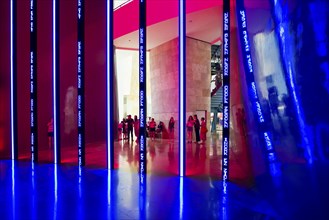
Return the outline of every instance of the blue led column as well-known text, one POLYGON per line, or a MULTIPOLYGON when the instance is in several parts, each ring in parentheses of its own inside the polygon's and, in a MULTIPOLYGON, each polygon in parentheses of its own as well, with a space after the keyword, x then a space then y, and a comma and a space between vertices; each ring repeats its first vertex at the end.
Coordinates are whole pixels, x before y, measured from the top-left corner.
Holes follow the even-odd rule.
POLYGON ((307 131, 307 126, 305 122, 305 118, 303 109, 301 105, 300 99, 296 83, 294 77, 296 75, 293 67, 291 55, 289 47, 290 45, 295 43, 294 38, 290 37, 290 33, 285 33, 290 27, 284 24, 284 20, 285 18, 283 10, 281 1, 275 1, 271 0, 270 2, 272 7, 273 18, 275 25, 275 31, 277 35, 280 51, 282 61, 282 65, 284 70, 288 90, 292 97, 292 100, 294 113, 298 121, 298 125, 301 138, 301 143, 305 150, 307 160, 311 165, 313 162, 313 152, 310 139, 310 135, 307 131))
POLYGON ((140 154, 139 163, 139 204, 140 218, 145 220, 146 200, 146 187, 147 183, 146 178, 147 169, 146 154, 147 154, 146 147, 146 117, 147 112, 146 87, 146 41, 146 0, 139 0, 139 117, 140 121, 139 140, 140 154))
POLYGON ((140 141, 140 156, 139 165, 140 185, 142 186, 146 185, 145 177, 146 173, 146 125, 146 114, 147 110, 146 108, 147 104, 146 99, 146 0, 140 0, 139 3, 139 61, 139 105, 140 131, 139 135, 140 141))
POLYGON ((59 5, 60 7, 59 2, 61 0, 53 0, 53 40, 53 49, 52 47, 53 53, 53 73, 52 71, 53 77, 53 108, 54 130, 54 163, 60 163, 60 101, 60 95, 59 90, 60 86, 60 73, 59 54, 60 50, 59 39, 59 5))
POLYGON ((77 15, 78 19, 77 44, 77 95, 78 95, 77 99, 78 133, 78 166, 85 166, 85 107, 84 84, 84 16, 85 18, 84 11, 84 0, 77 0, 77 15))
POLYGON ((186 169, 185 165, 186 145, 185 141, 186 137, 186 128, 185 124, 186 116, 186 63, 186 0, 179 0, 179 176, 185 176, 186 169))
POLYGON ((17 76, 17 36, 16 38, 17 29, 16 24, 17 26, 17 4, 16 0, 10 0, 10 91, 11 103, 10 107, 11 111, 11 147, 11 157, 13 160, 18 158, 17 132, 17 76))
POLYGON ((223 9, 223 126, 222 135, 223 133, 222 140, 222 172, 223 190, 223 194, 226 195, 227 193, 227 183, 229 175, 229 141, 230 119, 230 61, 230 0, 224 0, 223 9))
POLYGON ((31 158, 32 162, 38 161, 38 132, 37 123, 38 125, 37 116, 37 0, 30 0, 30 130, 31 158))
POLYGON ((113 123, 114 119, 113 114, 113 85, 114 65, 114 61, 113 30, 113 0, 107 0, 107 7, 106 12, 107 16, 106 29, 107 48, 106 49, 107 68, 106 72, 107 78, 107 130, 107 165, 108 169, 114 169, 114 140, 113 123))
POLYGON ((247 26, 247 22, 246 13, 244 5, 244 0, 237 0, 237 13, 238 29, 241 47, 243 64, 246 77, 246 82, 248 90, 249 98, 252 105, 252 109, 255 115, 257 125, 260 137, 264 146, 268 163, 270 173, 273 177, 281 173, 278 167, 277 159, 271 136, 266 126, 265 120, 261 106, 259 100, 256 84, 254 77, 253 65, 250 46, 247 26))

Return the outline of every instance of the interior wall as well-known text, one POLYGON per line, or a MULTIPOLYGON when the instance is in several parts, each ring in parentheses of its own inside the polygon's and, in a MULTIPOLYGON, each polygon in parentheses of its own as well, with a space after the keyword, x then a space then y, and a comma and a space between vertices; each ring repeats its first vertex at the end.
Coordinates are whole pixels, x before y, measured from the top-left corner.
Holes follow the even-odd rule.
MULTIPOLYGON (((198 111, 205 111, 207 112, 205 116, 206 121, 208 130, 210 130, 210 119, 211 93, 211 89, 210 85, 211 79, 211 44, 198 40, 191 38, 186 38, 186 118, 186 122, 189 115, 197 114, 198 111)), ((200 121, 201 124, 201 117, 197 117, 200 121)), ((206 135, 210 135, 209 131, 206 135)))
POLYGON ((18 151, 19 159, 31 159, 30 146, 30 9, 30 0, 17 1, 17 67, 17 110, 18 108, 17 115, 18 126, 17 132, 18 142, 18 151))
MULTIPOLYGON (((102 149, 105 153, 106 133, 106 74, 106 1, 95 1, 89 0, 85 2, 85 80, 85 119, 86 163, 87 165, 96 162, 92 156, 96 149, 102 149)), ((100 158, 97 159, 106 167, 106 153, 100 158)), ((98 154, 99 157, 102 154, 98 154)))
POLYGON ((10 20, 9 1, 0 1, 0 12, 1 16, 0 23, 1 30, 4 30, 0 36, 0 58, 1 56, 0 63, 0 159, 9 159, 11 156, 11 148, 10 143, 11 145, 10 134, 10 55, 9 57, 10 51, 10 20))
POLYGON ((60 110, 60 118, 61 122, 60 126, 61 140, 61 154, 62 162, 72 163, 77 164, 78 160, 77 153, 78 155, 77 144, 77 14, 77 1, 62 1, 60 5, 60 110))
POLYGON ((165 125, 167 129, 170 117, 174 117, 176 124, 175 135, 177 138, 178 132, 178 122, 177 124, 178 116, 178 72, 178 39, 176 38, 161 45, 152 49, 150 52, 150 74, 151 90, 152 116, 148 112, 148 116, 153 117, 158 125, 161 120, 165 125))
POLYGON ((38 115, 38 133, 39 155, 39 160, 46 162, 53 162, 53 158, 52 154, 53 150, 48 148, 48 139, 47 124, 53 116, 52 103, 52 24, 52 1, 48 0, 38 1, 38 17, 37 50, 38 58, 37 75, 38 73, 37 79, 38 87, 37 85, 38 115))

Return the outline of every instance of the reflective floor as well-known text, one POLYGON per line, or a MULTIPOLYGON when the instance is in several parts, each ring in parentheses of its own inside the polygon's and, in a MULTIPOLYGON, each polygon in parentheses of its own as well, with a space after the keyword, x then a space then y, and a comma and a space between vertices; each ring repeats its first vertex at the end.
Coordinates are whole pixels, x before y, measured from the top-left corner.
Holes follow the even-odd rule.
MULTIPOLYGON (((191 143, 186 143, 186 175, 207 178, 210 176, 215 179, 221 176, 221 160, 222 156, 221 141, 221 133, 216 133, 211 135, 204 144, 191 143)), ((173 140, 157 138, 153 140, 147 139, 147 172, 160 175, 178 175, 178 140, 173 140)), ((115 168, 122 171, 133 172, 138 172, 139 160, 139 145, 134 141, 121 140, 115 142, 114 147, 115 168)), ((245 185, 250 185, 252 180, 251 168, 246 165, 250 164, 243 152, 230 152, 230 177, 240 183, 243 181, 245 185)), ((90 143, 86 144, 86 166, 90 168, 106 168, 107 164, 106 159, 106 143, 98 142, 100 143, 90 143)), ((77 146, 70 147, 61 147, 61 163, 68 165, 77 165, 77 146)), ((39 161, 43 162, 53 162, 53 154, 52 149, 39 149, 39 161)), ((30 155, 29 148, 25 153, 21 153, 20 159, 28 159, 30 155)))
POLYGON ((80 173, 78 167, 74 166, 46 164, 37 164, 33 166, 30 162, 14 161, 0 161, 0 219, 7 219, 329 219, 328 203, 329 199, 329 165, 315 165, 311 167, 301 164, 291 164, 282 167, 282 175, 273 179, 266 175, 258 176, 253 187, 245 187, 238 184, 229 183, 227 197, 223 198, 222 193, 221 181, 210 177, 206 178, 187 177, 182 178, 172 175, 148 174, 146 189, 142 188, 146 194, 141 193, 138 176, 135 172, 128 172, 124 170, 117 170, 109 172, 105 169, 100 169, 83 168, 80 173))

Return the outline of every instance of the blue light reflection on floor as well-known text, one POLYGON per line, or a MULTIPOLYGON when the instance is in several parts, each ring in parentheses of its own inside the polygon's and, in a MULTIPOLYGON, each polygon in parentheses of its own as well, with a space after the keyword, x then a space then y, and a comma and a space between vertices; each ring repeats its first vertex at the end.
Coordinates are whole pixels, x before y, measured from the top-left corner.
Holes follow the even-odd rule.
POLYGON ((329 179, 328 165, 323 167, 310 167, 303 165, 291 165, 284 167, 283 175, 278 184, 274 184, 269 176, 258 177, 256 185, 252 188, 243 188, 230 183, 228 187, 227 201, 223 206, 221 192, 221 181, 203 177, 197 178, 181 177, 165 175, 148 175, 146 194, 142 198, 139 189, 138 174, 119 170, 109 171, 105 169, 91 169, 83 168, 79 177, 79 167, 58 165, 56 171, 55 164, 36 164, 32 170, 32 164, 28 162, 6 161, 0 161, 0 213, 1 219, 142 219, 262 219, 328 219, 329 212, 326 206, 329 199, 328 187, 329 179), (57 187, 56 180, 57 173, 57 187))

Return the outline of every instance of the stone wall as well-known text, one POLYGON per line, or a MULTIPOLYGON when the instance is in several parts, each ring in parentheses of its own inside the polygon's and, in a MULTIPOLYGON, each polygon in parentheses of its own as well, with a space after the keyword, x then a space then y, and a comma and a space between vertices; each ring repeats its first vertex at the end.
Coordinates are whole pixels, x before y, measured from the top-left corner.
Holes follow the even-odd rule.
MULTIPOLYGON (((179 92, 178 50, 178 39, 176 38, 155 48, 150 51, 150 73, 151 91, 152 115, 147 115, 155 118, 156 122, 163 121, 167 128, 170 117, 174 117, 176 121, 175 137, 178 137, 178 128, 179 92)), ((193 39, 187 37, 186 41, 187 45, 187 64, 186 68, 187 72, 186 89, 186 98, 187 116, 201 110, 207 111, 207 118, 210 119, 210 84, 211 76, 210 71, 211 45, 207 43, 193 39)), ((207 122, 209 126, 209 120, 207 122)))

